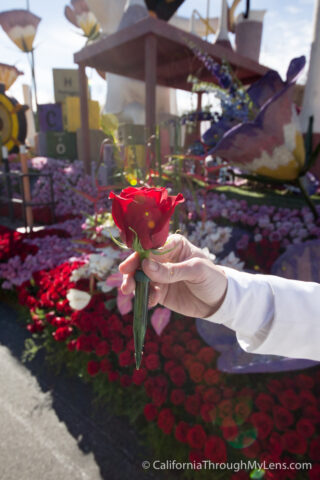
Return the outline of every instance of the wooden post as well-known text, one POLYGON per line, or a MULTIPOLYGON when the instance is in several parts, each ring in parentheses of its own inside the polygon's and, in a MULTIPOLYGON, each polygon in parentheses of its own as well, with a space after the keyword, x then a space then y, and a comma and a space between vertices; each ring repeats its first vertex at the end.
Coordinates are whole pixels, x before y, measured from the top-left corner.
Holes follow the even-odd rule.
POLYGON ((90 144, 89 127, 88 95, 87 80, 85 70, 85 65, 80 63, 79 64, 79 75, 80 97, 81 119, 81 124, 80 131, 81 135, 80 144, 82 149, 83 155, 85 172, 89 175, 91 174, 90 144))
MULTIPOLYGON (((30 178, 27 176, 23 176, 22 180, 23 186, 23 196, 27 205, 25 209, 26 220, 26 224, 29 228, 32 232, 33 222, 33 216, 32 207, 27 204, 31 203, 31 197, 30 178)), ((20 147, 20 154, 21 170, 23 175, 27 175, 29 173, 28 170, 27 159, 26 148, 23 144, 20 147)))
POLYGON ((150 136, 155 133, 156 117, 156 95, 157 73, 157 41, 155 35, 148 35, 145 40, 145 77, 146 99, 146 123, 147 135, 150 136))

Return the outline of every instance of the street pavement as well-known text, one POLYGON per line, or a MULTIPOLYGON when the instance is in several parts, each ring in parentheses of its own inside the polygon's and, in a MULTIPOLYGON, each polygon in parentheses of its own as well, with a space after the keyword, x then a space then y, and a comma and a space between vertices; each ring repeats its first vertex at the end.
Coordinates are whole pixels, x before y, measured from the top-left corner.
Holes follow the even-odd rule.
POLYGON ((64 375, 54 375, 46 363, 40 352, 32 362, 24 364, 20 360, 24 347, 24 341, 29 335, 18 320, 16 312, 5 304, 0 303, 0 480, 101 480, 170 479, 169 472, 144 471, 140 465, 143 460, 152 461, 152 453, 140 444, 137 434, 123 417, 116 417, 106 408, 98 409, 92 405, 93 395, 90 385, 83 384, 80 379, 68 377, 64 375))

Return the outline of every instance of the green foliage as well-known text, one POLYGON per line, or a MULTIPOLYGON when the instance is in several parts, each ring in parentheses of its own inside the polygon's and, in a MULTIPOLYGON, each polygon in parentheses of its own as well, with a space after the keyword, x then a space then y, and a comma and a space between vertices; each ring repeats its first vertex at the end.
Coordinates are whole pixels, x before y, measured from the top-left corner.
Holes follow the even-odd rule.
POLYGON ((38 353, 38 352, 45 346, 36 344, 33 338, 26 338, 24 346, 25 348, 21 356, 21 360, 23 363, 30 362, 33 360, 38 353))

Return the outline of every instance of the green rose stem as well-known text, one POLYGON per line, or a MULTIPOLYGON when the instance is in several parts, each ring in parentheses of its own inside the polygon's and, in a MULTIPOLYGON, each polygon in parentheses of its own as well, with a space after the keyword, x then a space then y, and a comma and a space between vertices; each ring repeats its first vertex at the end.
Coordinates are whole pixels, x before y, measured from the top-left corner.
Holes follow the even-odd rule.
POLYGON ((143 349, 147 326, 148 320, 148 307, 149 287, 150 279, 146 276, 142 270, 137 270, 135 274, 136 287, 135 291, 134 306, 133 331, 134 338, 135 354, 136 369, 139 370, 142 361, 143 349))

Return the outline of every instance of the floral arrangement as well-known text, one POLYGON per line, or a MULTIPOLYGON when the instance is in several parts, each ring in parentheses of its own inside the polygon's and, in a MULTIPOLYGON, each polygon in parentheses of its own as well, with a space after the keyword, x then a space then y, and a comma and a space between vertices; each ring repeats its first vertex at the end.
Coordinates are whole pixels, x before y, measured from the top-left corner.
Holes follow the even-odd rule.
MULTIPOLYGON (((198 462, 208 459, 214 462, 237 461, 241 459, 255 459, 261 462, 312 462, 312 471, 276 471, 276 478, 318 478, 320 468, 318 424, 320 420, 320 411, 318 386, 320 378, 317 366, 303 373, 239 376, 223 374, 216 367, 217 353, 198 336, 194 320, 173 315, 170 321, 165 308, 151 314, 151 327, 146 332, 142 362, 139 370, 135 370, 132 303, 132 298, 124 300, 119 294, 119 276, 115 271, 124 254, 111 243, 109 235, 114 227, 108 214, 88 215, 84 223, 80 218, 64 222, 64 233, 59 237, 56 228, 51 231, 61 240, 72 241, 66 232, 90 243, 74 243, 71 258, 59 259, 53 266, 47 265, 20 284, 15 286, 20 303, 30 310, 30 318, 27 327, 37 344, 46 348, 55 363, 60 362, 93 383, 99 397, 106 400, 112 398, 124 414, 139 425, 147 441, 152 444, 156 457, 198 462), (130 405, 123 401, 123 388, 130 399, 130 405)), ((206 205, 199 218, 191 196, 186 195, 185 208, 189 213, 188 221, 184 222, 186 235, 201 246, 211 248, 220 262, 229 257, 230 265, 233 261, 241 268, 269 272, 274 260, 287 245, 320 236, 320 224, 306 208, 299 210, 262 205, 250 205, 245 201, 228 199, 225 195, 210 192, 198 195, 199 204, 206 205)), ((51 247, 49 228, 27 240, 21 234, 2 229, 0 233, 4 253, 2 267, 17 256, 23 260, 24 247, 42 250, 41 235, 51 247)), ((250 475, 275 479, 273 471, 253 472, 221 472, 221 478, 248 479, 250 475)), ((34 343, 28 343, 27 356, 35 350, 34 343)), ((198 471, 200 477, 206 473, 198 471)))

